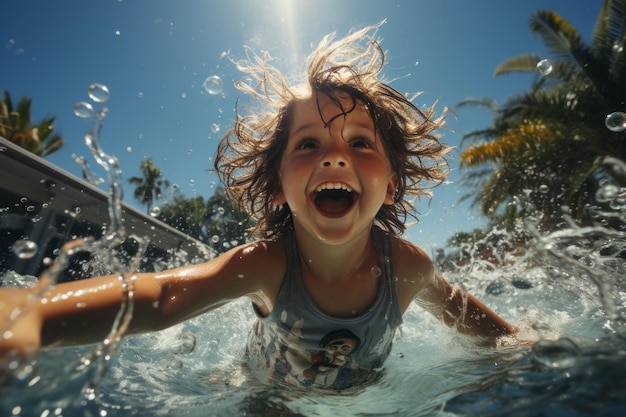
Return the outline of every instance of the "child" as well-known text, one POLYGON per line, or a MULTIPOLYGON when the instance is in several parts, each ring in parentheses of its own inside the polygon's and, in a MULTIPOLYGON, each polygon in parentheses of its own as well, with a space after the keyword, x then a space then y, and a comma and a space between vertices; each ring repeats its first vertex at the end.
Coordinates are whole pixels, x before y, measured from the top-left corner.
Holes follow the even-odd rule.
MULTIPOLYGON (((256 86, 241 84, 237 87, 266 101, 267 113, 237 117, 234 127, 220 143, 215 166, 231 196, 255 218, 259 241, 241 246, 203 264, 153 273, 134 274, 134 314, 128 330, 130 334, 159 330, 191 318, 247 295, 258 317, 248 337, 246 355, 249 366, 267 380, 304 387, 348 388, 374 381, 391 349, 392 338, 413 299, 447 324, 494 346, 501 337, 514 334, 516 329, 472 297, 434 273, 432 262, 421 249, 397 236, 404 230, 404 219, 415 210, 404 197, 428 195, 421 182, 441 183, 448 170, 444 157, 448 150, 432 132, 443 125, 442 118, 433 119, 433 110, 423 113, 401 94, 379 80, 385 55, 370 35, 379 26, 368 27, 332 44, 332 36, 323 39, 309 61, 307 83, 292 89, 266 57, 253 56, 251 66, 240 68, 256 80, 256 86)), ((123 298, 122 284, 116 275, 59 284, 49 289, 35 307, 13 317, 30 292, 21 288, 0 290, 0 317, 13 319, 0 344, 0 352, 37 350, 41 346, 97 342, 103 340, 123 298)))

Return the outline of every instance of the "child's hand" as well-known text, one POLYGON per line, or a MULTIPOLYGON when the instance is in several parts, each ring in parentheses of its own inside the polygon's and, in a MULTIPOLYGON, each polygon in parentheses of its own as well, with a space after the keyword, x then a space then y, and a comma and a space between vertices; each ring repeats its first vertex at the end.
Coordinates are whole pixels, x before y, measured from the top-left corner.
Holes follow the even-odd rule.
POLYGON ((38 355, 41 343, 41 333, 42 321, 39 298, 35 297, 31 289, 6 289, 0 289, 0 366, 5 366, 7 360, 16 359, 26 359, 38 355))

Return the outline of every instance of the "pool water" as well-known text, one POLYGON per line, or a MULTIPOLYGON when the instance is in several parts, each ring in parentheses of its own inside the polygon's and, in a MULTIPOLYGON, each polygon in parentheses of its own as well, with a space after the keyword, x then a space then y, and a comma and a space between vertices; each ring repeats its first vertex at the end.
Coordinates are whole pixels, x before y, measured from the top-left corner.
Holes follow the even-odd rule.
MULTIPOLYGON (((601 255, 573 243, 580 240, 581 229, 565 233, 544 237, 524 262, 496 269, 471 265, 447 274, 448 279, 464 286, 505 318, 521 327, 524 337, 536 343, 498 348, 484 348, 448 329, 415 305, 410 308, 396 337, 393 350, 385 365, 384 376, 373 385, 343 393, 302 391, 260 384, 247 373, 242 361, 245 340, 254 316, 248 300, 241 300, 164 331, 125 338, 117 352, 109 358, 101 357, 86 364, 94 347, 51 349, 44 352, 32 369, 27 366, 15 372, 0 393, 0 416, 274 416, 290 415, 303 416, 605 416, 622 415, 626 407, 626 347, 621 317, 625 300, 621 278, 625 275, 623 259, 613 253, 601 255), (596 280, 617 277, 610 285, 609 304, 601 296, 596 280), (584 261, 593 258, 593 268, 588 270, 584 261)), ((610 241, 623 245, 624 239, 610 241)), ((593 232, 601 237, 602 229, 593 232)))

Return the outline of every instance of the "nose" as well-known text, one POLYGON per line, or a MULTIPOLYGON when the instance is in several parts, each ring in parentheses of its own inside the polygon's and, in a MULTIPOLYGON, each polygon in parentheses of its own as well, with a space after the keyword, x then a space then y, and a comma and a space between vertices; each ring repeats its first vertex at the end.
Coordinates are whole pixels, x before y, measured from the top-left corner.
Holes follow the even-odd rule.
POLYGON ((323 167, 332 167, 343 168, 349 166, 349 159, 346 155, 341 148, 341 144, 332 144, 322 158, 321 163, 323 167))

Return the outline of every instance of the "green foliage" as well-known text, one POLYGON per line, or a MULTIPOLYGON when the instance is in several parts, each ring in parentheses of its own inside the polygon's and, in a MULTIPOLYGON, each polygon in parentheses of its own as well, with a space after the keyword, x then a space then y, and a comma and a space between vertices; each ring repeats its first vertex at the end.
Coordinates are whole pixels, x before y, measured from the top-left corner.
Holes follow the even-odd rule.
POLYGON ((153 205, 154 201, 159 199, 162 194, 162 187, 169 187, 169 181, 163 178, 160 168, 155 167, 151 158, 147 158, 141 162, 140 167, 143 177, 132 177, 128 180, 129 183, 137 186, 134 191, 134 198, 140 203, 147 206, 147 211, 149 212, 153 205))
MULTIPOLYGON (((205 201, 205 197, 186 197, 177 190, 172 200, 164 203, 158 210, 158 218, 165 223, 198 240, 214 248, 217 253, 222 253, 230 248, 247 241, 248 229, 252 226, 253 222, 246 212, 240 209, 228 196, 223 187, 217 187, 213 195, 205 201)), ((142 204, 147 206, 148 212, 155 213, 150 209, 158 207, 153 204, 162 197, 163 187, 168 187, 170 182, 164 178, 160 169, 154 165, 151 159, 147 157, 140 165, 143 176, 130 178, 129 182, 137 186, 134 192, 134 197, 142 204)))
POLYGON ((247 238, 247 231, 252 225, 252 220, 244 211, 240 210, 234 202, 228 197, 223 187, 217 187, 213 196, 205 201, 203 197, 188 198, 178 194, 173 201, 165 203, 161 208, 159 219, 177 229, 213 247, 219 253, 225 252, 229 248, 245 242, 247 238))
POLYGON ((55 117, 48 117, 43 119, 33 126, 31 119, 31 109, 32 99, 23 96, 15 109, 9 92, 5 89, 3 100, 0 104, 0 136, 39 156, 44 157, 55 152, 63 146, 64 142, 62 137, 54 132, 55 117))
POLYGON ((607 178, 607 173, 601 169, 603 159, 611 157, 626 160, 626 132, 610 132, 604 124, 606 116, 612 112, 624 110, 623 101, 626 96, 626 54, 623 50, 626 34, 626 0, 606 0, 597 20, 591 44, 585 43, 575 27, 553 11, 539 10, 531 18, 530 29, 546 46, 548 56, 529 54, 511 58, 502 63, 494 73, 499 76, 517 72, 536 74, 527 92, 511 97, 498 107, 488 99, 466 99, 459 105, 475 105, 492 109, 494 116, 492 125, 488 128, 466 134, 464 140, 480 141, 466 147, 462 154, 461 166, 468 171, 465 184, 478 191, 471 194, 475 203, 480 205, 482 213, 495 222, 514 216, 520 217, 539 214, 542 226, 553 228, 563 213, 563 207, 568 207, 570 214, 582 221, 588 220, 585 206, 593 202, 600 178, 607 178), (539 74, 536 63, 547 57, 552 62, 552 71, 548 74, 539 74))

